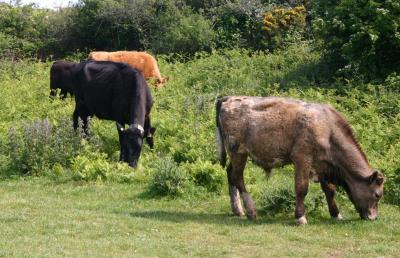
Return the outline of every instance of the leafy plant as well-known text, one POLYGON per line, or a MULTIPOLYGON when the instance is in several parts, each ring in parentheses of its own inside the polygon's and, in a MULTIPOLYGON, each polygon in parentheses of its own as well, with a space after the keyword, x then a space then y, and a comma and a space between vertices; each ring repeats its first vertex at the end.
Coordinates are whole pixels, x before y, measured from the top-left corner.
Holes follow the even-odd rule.
POLYGON ((153 168, 154 172, 154 176, 150 181, 149 188, 151 192, 155 195, 165 196, 167 195, 174 196, 178 196, 183 194, 187 192, 190 184, 190 178, 189 174, 176 163, 175 163, 171 157, 167 156, 156 161, 153 168))
POLYGON ((203 187, 209 192, 221 193, 227 184, 225 179, 226 175, 222 167, 218 164, 213 164, 208 161, 197 161, 193 163, 188 163, 182 164, 182 169, 186 169, 193 179, 195 185, 203 187))
POLYGON ((62 119, 58 127, 53 127, 47 119, 42 120, 37 120, 30 123, 25 123, 20 132, 16 126, 11 127, 8 134, 8 149, 7 153, 11 160, 10 169, 14 173, 25 175, 31 173, 37 175, 41 175, 45 174, 56 164, 67 166, 71 158, 78 154, 81 148, 80 139, 78 135, 73 131, 70 119, 62 119))

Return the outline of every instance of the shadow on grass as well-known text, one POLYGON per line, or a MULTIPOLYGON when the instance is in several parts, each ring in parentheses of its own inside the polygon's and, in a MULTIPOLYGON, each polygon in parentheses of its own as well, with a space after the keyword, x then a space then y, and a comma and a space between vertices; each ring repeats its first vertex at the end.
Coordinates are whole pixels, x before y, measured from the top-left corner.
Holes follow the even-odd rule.
MULTIPOLYGON (((271 224, 277 225, 299 227, 295 222, 295 219, 292 211, 286 212, 279 212, 272 214, 261 209, 257 211, 258 216, 256 220, 250 220, 245 217, 238 217, 229 212, 229 208, 224 212, 212 211, 208 213, 204 211, 195 212, 188 207, 188 211, 179 204, 179 210, 172 210, 168 207, 164 210, 157 210, 137 211, 125 213, 132 217, 139 218, 162 221, 172 222, 176 223, 193 222, 208 224, 229 225, 251 226, 266 225, 271 224)), ((310 225, 347 225, 356 223, 361 221, 355 214, 354 212, 350 212, 344 219, 339 221, 331 218, 327 211, 327 207, 323 206, 323 211, 319 210, 308 213, 307 218, 310 225)), ((131 199, 133 200, 138 198, 146 201, 151 200, 157 201, 164 200, 168 202, 174 200, 179 197, 164 196, 160 196, 151 191, 147 190, 136 195, 131 199)), ((220 200, 215 199, 215 202, 219 202, 220 200)), ((202 196, 201 198, 209 199, 202 196)))
POLYGON ((200 213, 181 211, 169 211, 158 210, 154 211, 142 211, 132 212, 128 214, 132 217, 171 222, 177 223, 194 222, 208 224, 216 224, 249 226, 253 226, 269 224, 279 224, 285 226, 296 226, 293 220, 278 219, 274 218, 268 217, 257 218, 256 220, 250 220, 245 217, 238 217, 231 214, 223 213, 200 213))
MULTIPOLYGON (((200 213, 181 211, 167 211, 157 210, 155 211, 144 211, 130 212, 129 216, 137 218, 142 218, 154 220, 178 223, 195 222, 202 224, 232 225, 243 226, 250 226, 277 225, 293 227, 299 227, 292 216, 260 216, 255 220, 250 220, 245 217, 238 217, 231 214, 223 213, 200 213)), ((324 225, 328 226, 333 225, 343 226, 363 222, 361 219, 354 217, 338 221, 328 217, 317 216, 315 217, 308 217, 310 225, 324 225)))

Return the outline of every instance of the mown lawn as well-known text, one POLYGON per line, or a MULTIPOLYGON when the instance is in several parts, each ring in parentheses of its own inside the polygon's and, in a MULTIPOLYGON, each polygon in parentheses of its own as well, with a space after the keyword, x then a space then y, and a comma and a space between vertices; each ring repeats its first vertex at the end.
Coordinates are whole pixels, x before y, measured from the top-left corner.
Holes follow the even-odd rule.
POLYGON ((229 202, 226 195, 210 195, 203 198, 184 197, 176 199, 166 198, 150 198, 145 194, 146 186, 139 183, 128 184, 106 183, 59 183, 41 178, 31 178, 24 180, 7 180, 0 182, 0 256, 46 256, 50 257, 67 256, 119 257, 124 256, 149 257, 191 257, 195 256, 210 257, 279 257, 285 256, 308 257, 395 257, 400 255, 400 213, 398 207, 382 203, 379 220, 372 222, 360 220, 354 211, 344 211, 345 221, 332 221, 327 214, 320 216, 308 216, 309 224, 301 227, 295 225, 292 214, 274 217, 261 214, 255 222, 231 216, 229 212, 229 202))

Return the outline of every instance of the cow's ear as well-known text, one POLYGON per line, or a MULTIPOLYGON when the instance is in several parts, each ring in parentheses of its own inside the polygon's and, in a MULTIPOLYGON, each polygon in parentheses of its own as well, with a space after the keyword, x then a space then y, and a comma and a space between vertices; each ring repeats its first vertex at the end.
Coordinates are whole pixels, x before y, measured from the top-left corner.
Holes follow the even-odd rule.
POLYGON ((149 130, 151 135, 155 135, 154 134, 156 130, 156 128, 155 127, 151 127, 150 130, 149 130))
POLYGON ((372 175, 370 176, 369 181, 371 183, 375 182, 378 185, 382 185, 384 181, 384 178, 381 172, 377 170, 374 170, 372 175))

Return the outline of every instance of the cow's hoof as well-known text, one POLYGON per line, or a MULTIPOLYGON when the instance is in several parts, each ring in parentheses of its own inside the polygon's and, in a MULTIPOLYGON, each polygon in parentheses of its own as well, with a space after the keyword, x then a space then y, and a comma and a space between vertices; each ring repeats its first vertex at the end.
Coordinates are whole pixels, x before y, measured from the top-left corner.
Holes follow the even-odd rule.
POLYGON ((343 220, 343 216, 339 213, 338 214, 336 217, 332 217, 336 220, 343 220))
POLYGON ((241 217, 245 216, 245 213, 241 210, 233 210, 233 214, 236 216, 241 217))
POLYGON ((307 220, 305 216, 303 216, 297 219, 296 220, 296 224, 299 225, 306 225, 307 224, 307 220))
POLYGON ((249 213, 247 214, 247 218, 251 220, 255 220, 257 216, 256 212, 252 212, 254 213, 249 213))

